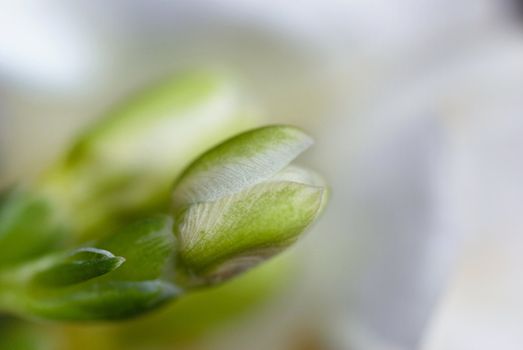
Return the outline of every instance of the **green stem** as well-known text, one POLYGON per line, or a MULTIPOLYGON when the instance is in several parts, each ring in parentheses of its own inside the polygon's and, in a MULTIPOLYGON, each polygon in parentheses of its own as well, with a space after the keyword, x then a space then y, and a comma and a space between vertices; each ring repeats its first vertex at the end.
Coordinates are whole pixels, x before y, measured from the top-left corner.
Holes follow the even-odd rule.
POLYGON ((6 311, 19 314, 24 313, 26 302, 26 291, 28 283, 34 274, 50 265, 56 257, 56 254, 49 254, 34 260, 30 261, 20 265, 0 270, 0 312, 6 311))
POLYGON ((11 271, 0 271, 0 312, 7 312, 11 313, 20 314, 24 308, 24 285, 20 278, 17 278, 15 273, 11 271))

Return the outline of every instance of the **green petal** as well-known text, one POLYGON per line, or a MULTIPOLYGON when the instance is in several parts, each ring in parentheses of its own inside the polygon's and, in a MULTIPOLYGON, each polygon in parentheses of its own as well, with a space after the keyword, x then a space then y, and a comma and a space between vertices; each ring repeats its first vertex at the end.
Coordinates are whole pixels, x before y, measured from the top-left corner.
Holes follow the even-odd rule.
POLYGON ((301 153, 313 143, 312 139, 299 129, 288 126, 269 126, 252 130, 236 136, 211 149, 194 161, 178 180, 173 197, 174 206, 179 207, 188 203, 194 203, 212 201, 239 192, 247 187, 261 182, 271 177, 284 168, 301 153))
POLYGON ((300 183, 323 188, 323 194, 321 204, 317 214, 321 214, 324 210, 327 204, 330 194, 330 190, 324 178, 316 172, 304 167, 294 165, 290 165, 272 177, 267 181, 273 182, 284 181, 300 183))
POLYGON ((107 251, 94 248, 79 248, 66 256, 55 261, 51 266, 35 274, 32 280, 33 284, 42 287, 57 287, 75 284, 103 275, 116 269, 126 260, 122 257, 118 257, 107 251))
POLYGON ((200 283, 217 283, 233 276, 257 264, 292 244, 317 216, 323 201, 323 188, 292 182, 269 182, 256 185, 239 193, 212 202, 193 204, 181 213, 178 219, 177 233, 180 244, 179 260, 180 266, 202 280, 200 283))

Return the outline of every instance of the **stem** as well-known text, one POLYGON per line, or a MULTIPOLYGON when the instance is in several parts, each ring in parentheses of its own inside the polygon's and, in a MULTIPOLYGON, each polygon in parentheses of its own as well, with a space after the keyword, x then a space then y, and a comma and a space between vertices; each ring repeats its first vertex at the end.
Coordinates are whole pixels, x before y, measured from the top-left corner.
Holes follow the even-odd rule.
POLYGON ((6 268, 0 270, 0 312, 5 311, 20 314, 24 313, 26 302, 26 290, 28 282, 34 274, 36 272, 50 265, 55 258, 55 254, 50 254, 37 259, 14 267, 6 268))
POLYGON ((23 284, 20 279, 16 277, 12 271, 0 271, 0 312, 5 311, 12 313, 20 313, 23 309, 24 301, 24 297, 23 284))

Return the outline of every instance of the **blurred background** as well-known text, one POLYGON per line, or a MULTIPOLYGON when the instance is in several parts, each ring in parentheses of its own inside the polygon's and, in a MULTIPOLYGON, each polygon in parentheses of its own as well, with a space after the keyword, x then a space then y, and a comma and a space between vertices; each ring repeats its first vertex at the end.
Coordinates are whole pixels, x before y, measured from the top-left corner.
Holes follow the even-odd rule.
MULTIPOLYGON (((11 319, 3 320, 8 334, 18 336, 24 345, 28 338, 49 349, 59 348, 222 349, 339 349, 514 350, 523 348, 523 185, 523 3, 513 0, 309 0, 297 2, 259 0, 99 1, 56 1, 5 1, 0 4, 0 188, 32 179, 49 164, 81 129, 100 116, 107 108, 138 88, 179 71, 203 67, 225 71, 241 80, 244 91, 265 117, 264 123, 289 123, 302 127, 316 138, 316 145, 301 161, 325 174, 332 188, 332 200, 324 216, 297 248, 298 271, 278 271, 276 291, 250 307, 248 297, 230 286, 219 291, 216 304, 199 295, 195 301, 206 316, 197 316, 190 307, 180 307, 185 319, 154 315, 162 327, 150 320, 122 325, 25 325, 11 319), (200 325, 190 338, 183 324, 204 322, 210 311, 230 316, 200 325), (184 337, 183 343, 165 341, 170 335, 184 337)), ((263 289, 265 284, 257 279, 251 290, 263 289)))

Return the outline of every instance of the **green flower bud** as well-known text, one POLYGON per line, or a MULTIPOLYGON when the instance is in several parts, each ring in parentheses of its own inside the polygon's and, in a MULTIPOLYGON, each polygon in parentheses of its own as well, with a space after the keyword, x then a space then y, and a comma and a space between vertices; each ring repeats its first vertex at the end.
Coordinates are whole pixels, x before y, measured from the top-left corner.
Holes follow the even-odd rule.
POLYGON ((224 281, 256 265, 291 245, 318 216, 326 201, 325 185, 319 176, 308 170, 294 166, 288 167, 289 163, 312 144, 312 139, 300 130, 287 126, 270 126, 249 131, 232 138, 202 155, 189 166, 177 182, 173 195, 173 208, 176 218, 175 232, 178 239, 178 268, 185 274, 192 284, 212 284, 224 281))
POLYGON ((142 217, 145 212, 153 212, 159 208, 167 206, 173 179, 199 154, 211 146, 238 132, 250 127, 255 123, 252 112, 246 108, 244 99, 234 81, 222 75, 206 72, 195 72, 179 75, 119 106, 81 135, 59 163, 45 176, 40 186, 66 213, 75 232, 87 238, 98 238, 94 235, 113 229, 119 221, 127 220, 131 217, 142 217))

